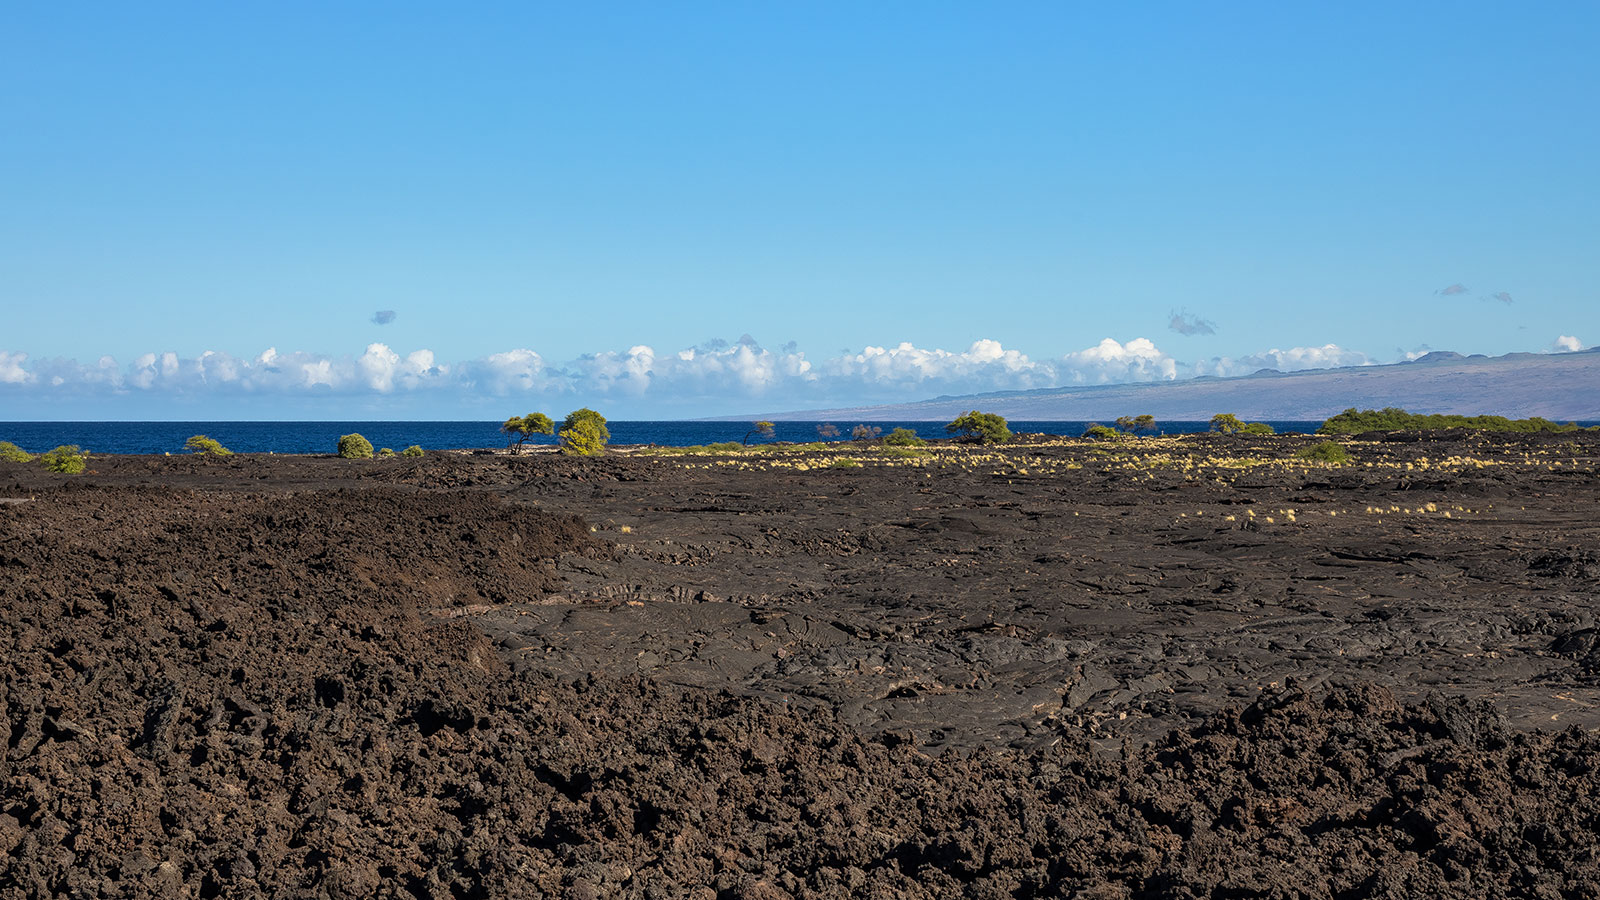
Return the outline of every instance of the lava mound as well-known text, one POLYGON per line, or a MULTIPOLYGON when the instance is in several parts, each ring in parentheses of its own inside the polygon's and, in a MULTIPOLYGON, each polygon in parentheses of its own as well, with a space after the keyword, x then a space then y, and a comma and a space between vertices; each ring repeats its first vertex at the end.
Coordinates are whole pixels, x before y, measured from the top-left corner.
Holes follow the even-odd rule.
MULTIPOLYGON (((351 790, 375 800, 371 784, 391 784, 423 765, 412 742, 477 723, 459 710, 503 674, 500 658, 475 628, 432 614, 440 608, 536 596, 558 584, 553 563, 562 554, 603 553, 582 521, 500 503, 490 496, 413 494, 385 490, 309 492, 290 496, 90 487, 57 489, 0 510, 0 738, 4 799, 0 807, 0 896, 219 896, 300 894, 332 876, 307 876, 331 851, 308 842, 308 821, 328 809, 329 794, 351 790)), ((416 839, 393 833, 384 838, 416 852, 416 839)), ((413 817, 408 802, 398 803, 396 816, 413 817)), ((415 863, 390 865, 396 879, 415 863)))

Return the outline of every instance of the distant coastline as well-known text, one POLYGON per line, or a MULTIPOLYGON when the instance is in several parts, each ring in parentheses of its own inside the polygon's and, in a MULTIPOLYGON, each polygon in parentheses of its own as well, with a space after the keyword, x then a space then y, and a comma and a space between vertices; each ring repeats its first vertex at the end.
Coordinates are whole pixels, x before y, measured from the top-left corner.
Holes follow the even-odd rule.
MULTIPOLYGON (((295 422, 258 421, 248 422, 191 421, 187 422, 0 422, 0 440, 10 441, 35 454, 63 444, 75 444, 94 454, 184 454, 184 442, 193 434, 205 434, 238 453, 330 454, 341 434, 360 433, 378 448, 387 447, 397 450, 415 443, 428 451, 500 448, 508 443, 497 422, 425 422, 403 421, 295 422)), ((688 446, 742 440, 751 428, 748 420, 719 421, 609 421, 613 446, 643 445, 688 446)), ((1089 423, 1077 421, 1012 422, 1016 431, 1074 436, 1081 435, 1089 423)), ((776 427, 776 440, 798 443, 818 440, 817 426, 825 421, 790 421, 776 427)), ((885 433, 895 427, 908 427, 927 438, 946 438, 942 421, 875 420, 885 433)), ((1157 422, 1158 430, 1173 434, 1207 431, 1207 421, 1157 422)), ((1314 431, 1320 421, 1282 421, 1271 423, 1279 431, 1314 431)), ((847 436, 851 427, 864 419, 831 421, 847 436)), ((533 445, 554 445, 554 437, 536 436, 533 445)))
POLYGON ((1222 411, 1258 421, 1323 420, 1348 408, 1402 407, 1412 412, 1467 415, 1494 414, 1513 418, 1542 417, 1561 422, 1600 420, 1600 351, 1594 350, 1546 354, 1516 353, 1494 358, 1437 352, 1403 363, 1281 373, 1271 369, 1231 378, 1204 377, 1170 382, 1077 386, 939 397, 919 402, 766 413, 761 417, 777 421, 825 418, 871 420, 946 421, 974 407, 1017 420, 1103 420, 1131 414, 1151 414, 1163 421, 1204 420, 1222 411))

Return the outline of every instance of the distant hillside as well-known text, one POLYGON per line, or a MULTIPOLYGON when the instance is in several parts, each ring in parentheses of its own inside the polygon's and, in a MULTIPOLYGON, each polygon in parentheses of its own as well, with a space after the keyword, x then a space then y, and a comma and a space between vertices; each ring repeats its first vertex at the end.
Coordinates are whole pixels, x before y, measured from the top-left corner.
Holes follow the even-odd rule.
POLYGON ((1203 420, 1223 411, 1254 420, 1319 420, 1349 408, 1401 407, 1416 413, 1497 414, 1515 418, 1537 416, 1559 421, 1600 421, 1600 348, 1586 351, 1554 354, 1515 353, 1494 358, 1438 352, 1405 363, 1284 373, 1268 370, 1248 376, 1228 378, 1207 377, 1171 382, 1058 388, 942 397, 916 403, 790 412, 767 416, 778 421, 835 419, 922 421, 948 420, 974 407, 1015 420, 1093 420, 1148 413, 1165 420, 1203 420))

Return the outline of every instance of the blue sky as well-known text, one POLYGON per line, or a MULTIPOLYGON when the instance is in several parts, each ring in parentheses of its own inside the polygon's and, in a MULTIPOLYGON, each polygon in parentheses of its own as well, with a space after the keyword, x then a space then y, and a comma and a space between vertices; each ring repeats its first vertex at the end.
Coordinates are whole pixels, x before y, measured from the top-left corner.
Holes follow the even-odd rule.
POLYGON ((476 418, 589 404, 620 418, 665 418, 917 399, 938 394, 1392 361, 1433 348, 1488 354, 1580 348, 1600 334, 1600 296, 1592 270, 1600 235, 1599 7, 1592 4, 997 4, 267 4, 158 3, 113 5, 15 4, 0 34, 0 418, 476 418))

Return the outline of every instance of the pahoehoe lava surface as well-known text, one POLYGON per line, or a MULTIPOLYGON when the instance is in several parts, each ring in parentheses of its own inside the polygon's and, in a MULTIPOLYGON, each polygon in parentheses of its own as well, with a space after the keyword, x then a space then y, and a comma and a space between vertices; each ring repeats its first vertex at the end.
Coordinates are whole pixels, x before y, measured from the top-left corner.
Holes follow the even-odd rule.
POLYGON ((913 460, 838 447, 863 465, 837 470, 805 456, 559 458, 468 454, 363 462, 308 457, 94 458, 90 475, 68 479, 0 462, 0 520, 0 896, 13 897, 1585 897, 1600 896, 1600 647, 1592 608, 1600 561, 1592 435, 1355 441, 1356 467, 1328 468, 1282 463, 1305 438, 1033 443, 1000 451, 952 446, 913 460))

